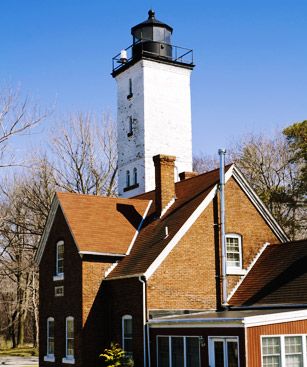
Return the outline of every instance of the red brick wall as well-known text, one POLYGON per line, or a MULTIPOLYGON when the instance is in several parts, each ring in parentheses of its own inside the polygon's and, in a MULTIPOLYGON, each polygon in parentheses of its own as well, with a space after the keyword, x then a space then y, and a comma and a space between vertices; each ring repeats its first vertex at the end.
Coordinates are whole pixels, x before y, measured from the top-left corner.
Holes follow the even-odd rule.
POLYGON ((39 353, 40 351, 39 362, 40 366, 50 366, 51 362, 44 362, 43 358, 46 353, 46 326, 48 317, 53 317, 55 320, 55 353, 56 359, 52 366, 62 366, 62 358, 65 357, 65 320, 67 316, 73 316, 75 329, 75 348, 76 352, 75 359, 76 361, 75 366, 81 366, 81 355, 77 351, 81 349, 81 334, 82 322, 81 309, 82 305, 81 288, 81 260, 76 248, 72 237, 65 222, 64 217, 60 209, 58 210, 39 268, 40 276, 40 332, 39 353), (56 245, 59 240, 64 240, 64 281, 52 281, 55 274, 56 254, 56 245), (54 287, 64 285, 64 297, 54 297, 54 287))
POLYGON ((108 300, 108 309, 105 315, 109 324, 109 339, 122 345, 122 317, 125 315, 131 315, 133 319, 133 350, 135 365, 137 367, 143 366, 143 333, 144 329, 143 324, 143 284, 136 278, 130 278, 126 279, 108 281, 104 282, 105 296, 108 300))
MULTIPOLYGON (((148 309, 187 309, 216 308, 219 304, 219 285, 216 277, 219 273, 220 265, 218 253, 218 238, 217 227, 213 225, 217 222, 218 208, 217 200, 214 200, 207 208, 168 256, 148 281, 148 309)), ((266 241, 275 243, 279 241, 250 201, 234 180, 230 179, 226 185, 225 193, 226 209, 226 233, 237 233, 242 235, 243 255, 243 262, 245 269, 266 241)), ((228 276, 229 292, 239 279, 239 276, 228 276)))
POLYGON ((82 346, 83 366, 87 367, 88 366, 94 367, 98 365, 99 356, 109 344, 108 305, 108 299, 103 284, 104 272, 111 266, 110 259, 100 259, 106 262, 103 263, 97 262, 93 259, 92 261, 83 261, 82 266, 82 278, 83 290, 82 294, 83 306, 83 325, 82 338, 83 342, 82 346))
POLYGON ((82 312, 82 324, 84 325, 86 322, 101 285, 101 283, 104 278, 104 274, 109 268, 113 264, 109 263, 103 263, 88 261, 82 261, 82 303, 83 307, 82 312))
POLYGON ((175 195, 174 170, 175 166, 175 157, 173 156, 161 155, 161 154, 153 157, 155 168, 155 178, 156 182, 155 189, 156 187, 155 195, 156 201, 155 199, 156 211, 157 215, 160 216, 161 212, 169 203, 174 197, 175 195))

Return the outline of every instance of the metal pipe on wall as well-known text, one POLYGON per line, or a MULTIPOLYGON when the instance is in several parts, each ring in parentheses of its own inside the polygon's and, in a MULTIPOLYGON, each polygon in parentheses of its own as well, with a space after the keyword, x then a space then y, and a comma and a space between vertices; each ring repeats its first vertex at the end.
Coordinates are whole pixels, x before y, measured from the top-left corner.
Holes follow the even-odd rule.
POLYGON ((220 215, 220 221, 221 243, 222 265, 222 305, 223 307, 227 306, 227 268, 226 249, 225 226, 225 197, 224 193, 225 185, 225 159, 226 149, 219 149, 218 154, 219 152, 220 159, 220 215))

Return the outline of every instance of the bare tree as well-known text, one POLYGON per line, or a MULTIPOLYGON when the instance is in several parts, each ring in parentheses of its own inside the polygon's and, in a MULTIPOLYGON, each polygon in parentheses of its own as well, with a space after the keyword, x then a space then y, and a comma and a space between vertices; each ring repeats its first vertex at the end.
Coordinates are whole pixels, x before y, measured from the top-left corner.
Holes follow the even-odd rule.
POLYGON ((89 114, 83 114, 82 113, 70 117, 69 121, 53 132, 51 147, 55 158, 53 160, 52 164, 55 174, 55 179, 57 187, 68 192, 76 192, 86 194, 102 195, 110 196, 115 194, 116 186, 117 159, 116 144, 116 137, 114 125, 109 117, 105 115, 100 119, 89 114))
MULTIPOLYGON (((193 155, 193 171, 200 173, 208 172, 209 171, 215 169, 219 167, 219 161, 218 154, 214 155, 203 154, 202 152, 197 155, 193 155)), ((226 156, 226 159, 228 159, 228 156, 226 156)))
POLYGON ((7 311, 6 318, 7 322, 2 327, 2 332, 6 330, 11 339, 13 346, 23 345, 25 338, 25 329, 28 324, 33 325, 34 343, 37 344, 38 330, 38 278, 37 269, 34 261, 34 257, 45 223, 55 189, 52 172, 45 159, 27 175, 17 177, 6 187, 2 186, 2 198, 0 208, 2 220, 0 224, 0 281, 10 286, 0 288, 0 305, 7 311))
POLYGON ((289 144, 283 135, 280 133, 271 138, 261 135, 250 135, 245 137, 230 150, 230 157, 238 166, 259 196, 269 209, 279 223, 285 230, 291 239, 296 239, 300 238, 306 234, 306 221, 304 213, 305 209, 302 205, 302 201, 299 176, 300 172, 299 166, 293 160, 293 154, 289 148, 289 144))
POLYGON ((94 120, 88 115, 79 114, 60 129, 54 132, 52 141, 53 155, 53 160, 46 156, 34 159, 32 170, 23 170, 6 185, 2 184, 0 200, 0 284, 6 284, 5 288, 0 288, 0 309, 6 313, 5 319, 2 323, 0 333, 4 333, 11 339, 14 346, 23 344, 26 327, 33 324, 33 343, 36 344, 38 336, 38 275, 36 266, 33 259, 49 212, 52 199, 56 190, 60 190, 83 193, 113 195, 115 191, 116 162, 117 162, 114 128, 109 118, 100 123, 94 120))
POLYGON ((31 103, 28 98, 22 98, 20 94, 16 89, 0 87, 0 167, 7 167, 15 164, 13 155, 7 156, 8 145, 12 138, 29 132, 34 127, 40 123, 46 116, 46 112, 41 112, 37 105, 31 103))

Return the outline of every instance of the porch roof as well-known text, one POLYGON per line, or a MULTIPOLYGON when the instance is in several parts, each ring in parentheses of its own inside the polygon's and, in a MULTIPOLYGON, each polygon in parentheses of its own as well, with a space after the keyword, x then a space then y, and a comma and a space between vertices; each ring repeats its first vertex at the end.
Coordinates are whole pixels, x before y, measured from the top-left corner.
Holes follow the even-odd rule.
POLYGON ((189 326, 194 327, 219 327, 230 324, 233 326, 242 327, 249 327, 268 324, 303 320, 307 320, 307 309, 287 309, 260 309, 238 310, 212 311, 199 312, 182 315, 177 315, 161 317, 153 319, 148 322, 151 327, 185 327, 189 326))

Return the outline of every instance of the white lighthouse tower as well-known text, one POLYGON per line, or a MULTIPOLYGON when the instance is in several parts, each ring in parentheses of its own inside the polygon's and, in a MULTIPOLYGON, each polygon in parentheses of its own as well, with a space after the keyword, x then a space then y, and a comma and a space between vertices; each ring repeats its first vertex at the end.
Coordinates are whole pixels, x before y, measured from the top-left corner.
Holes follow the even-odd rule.
POLYGON ((175 178, 180 172, 192 170, 191 100, 190 91, 190 75, 194 66, 192 50, 185 49, 172 45, 171 40, 172 28, 168 25, 157 20, 154 12, 150 9, 148 20, 135 26, 130 30, 134 40, 132 45, 113 58, 113 70, 112 75, 117 81, 117 120, 118 172, 118 195, 125 197, 129 197, 155 189, 155 172, 153 156, 160 154, 176 156, 176 167, 175 178))

